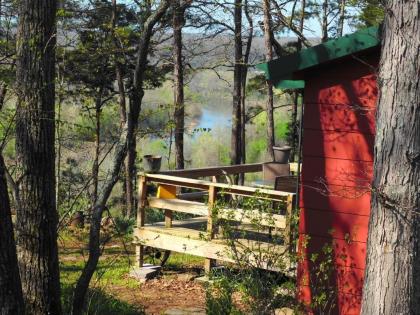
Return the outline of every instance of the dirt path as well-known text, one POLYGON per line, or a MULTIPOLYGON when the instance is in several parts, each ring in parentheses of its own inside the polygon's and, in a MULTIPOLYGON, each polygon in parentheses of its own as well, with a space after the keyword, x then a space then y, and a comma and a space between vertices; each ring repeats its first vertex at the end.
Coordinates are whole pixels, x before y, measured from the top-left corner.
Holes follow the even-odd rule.
POLYGON ((146 310, 146 314, 161 314, 171 310, 178 309, 195 308, 204 311, 205 299, 205 293, 202 285, 194 281, 188 281, 176 279, 167 279, 163 278, 150 281, 141 286, 140 293, 140 299, 146 310))
MULTIPOLYGON (((143 309, 147 315, 158 315, 162 314, 173 315, 205 314, 205 290, 202 284, 194 280, 200 274, 202 263, 194 258, 186 258, 178 254, 173 254, 168 262, 168 266, 162 270, 162 274, 158 278, 150 280, 142 284, 133 279, 129 278, 130 262, 134 257, 134 248, 129 247, 129 253, 117 242, 112 242, 106 246, 98 269, 102 275, 93 279, 91 285, 99 288, 116 301, 130 305, 135 309, 143 309)), ((84 242, 70 234, 60 243, 60 259, 62 279, 63 283, 72 287, 77 279, 87 257, 84 242)))

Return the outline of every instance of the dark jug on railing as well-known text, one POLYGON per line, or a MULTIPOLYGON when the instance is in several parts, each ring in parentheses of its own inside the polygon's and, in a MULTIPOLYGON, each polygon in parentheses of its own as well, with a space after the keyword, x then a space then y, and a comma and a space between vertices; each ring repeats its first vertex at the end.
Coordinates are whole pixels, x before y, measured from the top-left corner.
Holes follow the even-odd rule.
POLYGON ((288 163, 289 161, 290 153, 292 148, 289 146, 285 146, 279 147, 275 146, 273 147, 274 155, 274 162, 283 163, 288 163))
POLYGON ((160 171, 161 165, 162 156, 154 155, 144 155, 143 158, 143 167, 145 172, 148 173, 156 173, 160 171))

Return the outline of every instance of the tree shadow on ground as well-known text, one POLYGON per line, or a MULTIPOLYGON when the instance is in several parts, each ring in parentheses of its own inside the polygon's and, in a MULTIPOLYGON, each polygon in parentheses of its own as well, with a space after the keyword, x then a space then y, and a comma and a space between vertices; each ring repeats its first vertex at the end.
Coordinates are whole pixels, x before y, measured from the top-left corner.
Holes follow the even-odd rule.
MULTIPOLYGON (((118 299, 105 292, 104 289, 95 288, 93 289, 89 289, 84 314, 89 315, 99 314, 114 315, 141 315, 145 314, 144 308, 126 302, 118 299)), ((62 286, 62 292, 63 314, 71 314, 71 306, 73 295, 73 290, 75 289, 71 286, 62 286)))

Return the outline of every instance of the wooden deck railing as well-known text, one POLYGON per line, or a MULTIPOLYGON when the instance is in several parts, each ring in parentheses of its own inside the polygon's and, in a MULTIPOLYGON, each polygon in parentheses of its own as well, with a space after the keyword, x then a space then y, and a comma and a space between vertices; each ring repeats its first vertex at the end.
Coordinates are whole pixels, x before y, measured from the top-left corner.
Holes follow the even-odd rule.
MULTIPOLYGON (((222 208, 217 210, 217 219, 222 219, 239 222, 241 224, 251 224, 253 215, 259 215, 260 220, 259 224, 272 229, 284 230, 284 238, 283 250, 291 243, 291 234, 288 216, 292 214, 295 194, 286 192, 220 183, 216 182, 196 179, 198 177, 223 175, 251 171, 258 171, 260 166, 254 165, 237 166, 220 168, 211 168, 171 172, 181 176, 167 175, 168 172, 161 174, 141 174, 139 181, 139 205, 137 215, 137 228, 135 232, 136 254, 136 262, 139 267, 143 266, 145 246, 205 257, 205 269, 207 273, 216 260, 235 262, 229 254, 229 248, 224 240, 217 235, 213 210, 214 205, 220 196, 232 195, 237 196, 253 196, 259 199, 271 200, 275 203, 285 204, 285 214, 262 214, 257 210, 250 210, 222 208), (146 224, 145 220, 146 208, 163 209, 165 216, 165 221, 157 224, 146 224), (208 203, 181 199, 183 194, 179 193, 181 187, 204 192, 208 203), (173 221, 173 212, 188 213, 199 217, 194 219, 183 221, 173 221), (157 194, 153 196, 148 192, 151 185, 158 186, 157 194), (204 240, 202 236, 203 230, 206 235, 204 240), (201 224, 201 230, 196 228, 201 224)), ((273 269, 270 265, 265 265, 264 269, 273 269)))
MULTIPOLYGON (((213 176, 218 176, 238 174, 251 173, 262 172, 263 168, 263 163, 256 163, 252 164, 247 164, 227 166, 221 166, 202 168, 197 168, 178 170, 173 170, 160 172, 160 174, 174 176, 191 178, 195 178, 213 176)), ((298 163, 289 163, 291 173, 296 173, 298 168, 298 163)))

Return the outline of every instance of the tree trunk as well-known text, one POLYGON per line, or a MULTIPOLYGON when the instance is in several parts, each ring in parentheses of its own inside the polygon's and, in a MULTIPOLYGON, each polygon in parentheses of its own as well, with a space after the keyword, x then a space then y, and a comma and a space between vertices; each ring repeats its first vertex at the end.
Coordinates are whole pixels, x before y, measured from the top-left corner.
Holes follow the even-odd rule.
MULTIPOLYGON (((130 162, 128 162, 132 160, 132 152, 129 159, 128 156, 124 162, 124 182, 125 204, 126 209, 125 215, 128 219, 135 212, 134 191, 134 175, 130 171, 130 162)), ((123 77, 121 64, 117 60, 116 65, 116 76, 118 87, 119 93, 120 123, 121 129, 126 124, 127 120, 127 116, 126 95, 124 82, 123 77)))
MULTIPOLYGON (((267 112, 267 149, 270 159, 274 162, 274 152, 273 148, 275 145, 274 118, 274 114, 273 105, 274 100, 273 87, 271 81, 266 81, 267 93, 266 114, 267 112)), ((264 37, 266 56, 266 62, 273 60, 272 45, 272 34, 271 30, 272 28, 270 8, 270 4, 269 0, 263 0, 264 24, 264 37)))
MULTIPOLYGON (((242 75, 243 62, 242 43, 242 0, 235 0, 234 5, 235 5, 234 12, 234 21, 235 25, 234 30, 234 44, 235 48, 234 57, 234 72, 233 95, 232 122, 231 149, 231 165, 240 164, 241 160, 241 117, 242 75)), ((238 182, 236 178, 234 182, 238 182)))
MULTIPOLYGON (((291 160, 294 161, 296 160, 297 149, 299 136, 299 129, 297 117, 298 111, 299 92, 295 90, 294 95, 294 99, 292 113, 292 127, 291 125, 292 130, 291 141, 290 145, 292 149, 291 154, 291 160)), ((299 32, 303 33, 305 18, 306 0, 301 0, 301 14, 299 24, 299 32)), ((297 41, 297 52, 301 51, 302 47, 302 41, 300 36, 297 41)))
MULTIPOLYGON (((125 180, 126 202, 126 218, 130 218, 135 211, 135 205, 134 192, 135 188, 134 183, 134 179, 136 172, 135 162, 136 158, 136 139, 132 139, 128 141, 128 147, 127 156, 125 160, 125 174, 126 178, 125 180)), ((133 122, 128 124, 132 127, 133 122)))
POLYGON ((378 81, 379 93, 376 122, 376 129, 373 188, 372 192, 367 251, 367 259, 362 304, 362 314, 420 314, 420 130, 420 61, 419 57, 420 45, 419 39, 420 29, 420 4, 419 0, 403 1, 387 1, 387 7, 383 30, 381 61, 378 81))
POLYGON ((5 101, 5 99, 7 91, 7 84, 3 82, 0 82, 0 111, 1 111, 4 105, 5 101))
POLYGON ((98 195, 99 175, 99 169, 100 147, 100 142, 101 122, 102 92, 102 88, 99 92, 99 96, 96 98, 95 105, 95 131, 94 154, 94 159, 92 167, 92 180, 93 190, 91 198, 92 204, 91 210, 93 209, 96 203, 98 195))
MULTIPOLYGON (((299 24, 299 32, 302 33, 303 33, 305 20, 306 14, 306 0, 302 0, 301 3, 301 14, 299 24)), ((298 37, 297 46, 297 51, 300 51, 302 48, 302 38, 300 37, 298 37)))
POLYGON ((346 0, 341 0, 340 5, 340 13, 339 17, 337 35, 338 37, 342 37, 343 35, 344 26, 345 14, 346 0))
POLYGON ((61 127, 62 111, 62 106, 64 98, 63 92, 62 94, 61 90, 58 94, 57 109, 56 135, 56 172, 56 205, 57 209, 60 209, 61 203, 60 193, 61 175, 61 171, 62 149, 62 131, 61 127))
MULTIPOLYGON (((246 90, 249 58, 252 46, 252 43, 254 35, 254 29, 253 20, 250 14, 248 0, 245 0, 244 9, 245 15, 247 19, 248 23, 248 36, 247 38, 245 52, 243 56, 244 62, 241 80, 242 80, 241 87, 242 92, 241 99, 241 164, 246 164, 246 124, 247 120, 246 115, 246 90)), ((239 179, 239 183, 243 186, 245 179, 245 174, 240 174, 239 179)))
POLYGON ((328 8, 329 4, 328 0, 324 0, 322 6, 322 36, 321 41, 324 42, 328 41, 328 8))
MULTIPOLYGON (((131 165, 132 157, 133 153, 131 152, 124 162, 124 174, 125 176, 124 181, 125 203, 126 208, 125 215, 129 219, 135 211, 134 188, 134 178, 135 174, 131 173, 131 165)), ((123 77, 121 64, 118 61, 116 64, 116 75, 118 86, 119 93, 120 121, 121 128, 124 126, 127 120, 126 103, 126 95, 124 82, 123 77)))
MULTIPOLYGON (((114 32, 113 41, 114 39, 115 49, 116 53, 114 57, 115 61, 116 81, 117 81, 119 98, 120 119, 120 123, 121 129, 126 124, 127 118, 127 114, 126 95, 123 72, 123 66, 119 59, 121 58, 119 54, 122 49, 121 45, 116 35, 115 31, 118 21, 118 13, 117 0, 112 0, 112 9, 113 7, 111 22, 114 32)), ((126 208, 125 215, 128 219, 135 211, 134 192, 134 175, 131 171, 133 163, 132 160, 133 153, 134 152, 130 151, 124 162, 124 174, 125 176, 124 181, 125 203, 126 208)))
POLYGON ((173 6, 173 34, 174 38, 173 45, 174 78, 174 101, 175 109, 174 113, 175 127, 175 145, 176 165, 176 169, 184 169, 184 118, 185 114, 184 105, 184 78, 182 54, 182 29, 184 25, 184 10, 181 6, 181 0, 175 0, 173 6))
POLYGON ((61 314, 59 270, 57 243, 57 231, 58 216, 56 208, 55 187, 55 86, 56 0, 22 0, 19 4, 19 24, 17 36, 16 86, 18 98, 16 116, 16 151, 19 174, 19 201, 17 209, 17 249, 19 265, 26 310, 28 314, 61 314))
POLYGON ((161 19, 166 12, 169 6, 170 0, 162 0, 156 11, 147 18, 143 26, 143 31, 140 36, 137 51, 136 65, 133 77, 133 86, 127 121, 120 135, 119 140, 115 147, 112 159, 112 165, 109 173, 111 174, 108 179, 103 185, 98 195, 97 203, 93 211, 89 237, 89 256, 87 262, 77 283, 74 292, 72 315, 78 315, 82 314, 85 302, 85 299, 89 284, 98 263, 101 254, 100 247, 100 226, 102 215, 109 197, 116 182, 118 181, 122 163, 127 155, 128 147, 133 144, 133 138, 135 143, 135 139, 138 121, 141 110, 142 98, 144 94, 143 90, 144 74, 147 62, 150 40, 153 34, 154 27, 161 19))
POLYGON ((21 284, 20 279, 13 228, 10 205, 5 174, 5 165, 3 159, 0 153, 0 293, 0 313, 5 315, 24 314, 24 308, 21 284))

